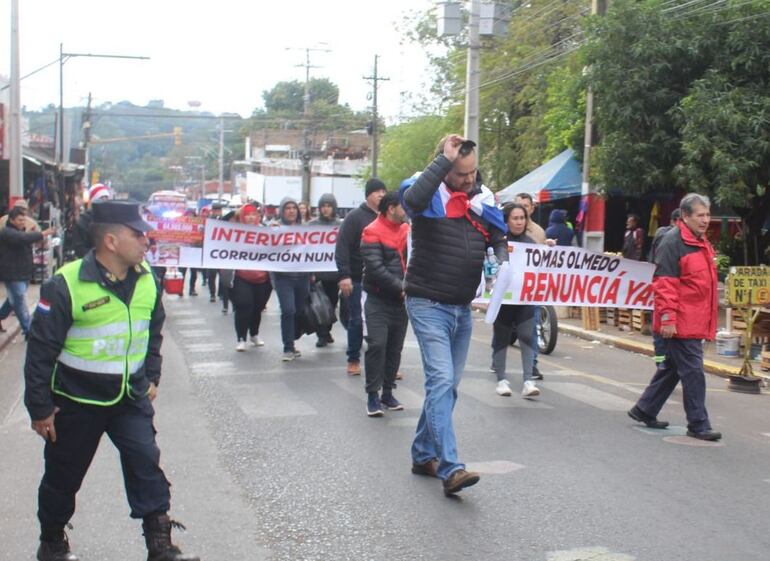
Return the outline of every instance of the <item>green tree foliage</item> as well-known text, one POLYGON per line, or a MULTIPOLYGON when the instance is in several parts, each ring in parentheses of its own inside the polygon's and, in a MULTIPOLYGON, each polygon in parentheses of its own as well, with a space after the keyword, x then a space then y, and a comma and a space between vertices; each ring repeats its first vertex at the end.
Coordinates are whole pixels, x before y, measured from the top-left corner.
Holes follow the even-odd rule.
MULTIPOLYGON (((516 3, 507 38, 484 39, 481 52, 480 105, 480 139, 481 167, 485 172, 485 182, 494 189, 504 187, 568 147, 581 148, 585 93, 578 49, 583 39, 582 20, 588 9, 588 0, 532 0, 516 3)), ((430 92, 440 100, 434 112, 447 116, 447 122, 454 125, 452 130, 461 132, 463 123, 467 48, 467 38, 464 34, 454 38, 438 38, 435 31, 435 11, 414 20, 410 37, 425 47, 432 60, 434 85, 430 92), (435 53, 443 47, 441 56, 435 53)))
POLYGON ((453 129, 444 118, 437 116, 425 116, 389 128, 383 138, 380 159, 382 163, 377 173, 391 191, 397 189, 402 180, 409 177, 418 171, 422 171, 433 158, 438 141, 453 129))
POLYGON ((597 94, 596 120, 602 135, 595 169, 597 178, 604 184, 634 193, 686 191, 697 191, 713 196, 719 204, 732 207, 745 221, 744 259, 749 262, 759 261, 764 243, 760 229, 770 210, 770 89, 770 28, 767 24, 770 6, 767 0, 730 0, 726 2, 664 2, 660 0, 616 0, 606 18, 597 18, 591 27, 587 58, 591 65, 589 79, 597 94))

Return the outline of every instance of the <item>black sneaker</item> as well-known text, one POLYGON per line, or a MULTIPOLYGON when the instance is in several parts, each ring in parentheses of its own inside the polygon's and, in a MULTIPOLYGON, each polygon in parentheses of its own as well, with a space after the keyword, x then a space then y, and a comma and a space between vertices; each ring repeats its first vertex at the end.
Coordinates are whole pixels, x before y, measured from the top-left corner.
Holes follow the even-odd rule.
POLYGON ((628 411, 628 416, 635 420, 644 424, 649 428, 660 429, 664 429, 668 427, 669 423, 665 421, 659 421, 654 417, 649 416, 635 405, 633 408, 628 411))
POLYGON ((393 411, 399 411, 404 410, 404 406, 390 393, 383 393, 380 400, 382 405, 388 410, 393 411))
POLYGON ((319 337, 316 342, 315 346, 318 348, 322 348, 327 346, 327 342, 325 338, 321 337, 319 337))
POLYGON ((543 380, 543 376, 542 374, 537 367, 533 365, 532 378, 532 379, 539 380, 543 380))
POLYGON ((379 396, 378 396, 377 392, 372 392, 368 394, 367 407, 367 415, 371 417, 382 417, 384 414, 379 396))

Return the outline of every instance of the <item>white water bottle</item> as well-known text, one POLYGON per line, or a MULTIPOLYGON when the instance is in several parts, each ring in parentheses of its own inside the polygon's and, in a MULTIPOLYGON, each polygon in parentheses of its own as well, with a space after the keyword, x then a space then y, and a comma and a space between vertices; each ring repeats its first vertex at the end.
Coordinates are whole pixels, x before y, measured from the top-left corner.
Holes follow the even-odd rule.
POLYGON ((486 287, 486 291, 490 292, 495 282, 499 267, 499 262, 494 253, 494 249, 491 247, 487 247, 487 254, 485 258, 483 268, 486 287))

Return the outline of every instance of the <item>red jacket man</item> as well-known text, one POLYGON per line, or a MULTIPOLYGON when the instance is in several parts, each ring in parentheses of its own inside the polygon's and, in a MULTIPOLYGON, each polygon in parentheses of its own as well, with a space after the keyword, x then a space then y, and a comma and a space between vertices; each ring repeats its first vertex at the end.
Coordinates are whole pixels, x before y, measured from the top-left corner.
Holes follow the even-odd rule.
POLYGON ((655 375, 637 403, 628 413, 630 417, 652 428, 666 428, 669 423, 657 420, 657 415, 681 379, 683 392, 683 403, 688 423, 688 436, 709 441, 721 439, 721 434, 712 430, 705 405, 706 386, 703 368, 703 339, 714 339, 716 331, 717 311, 717 276, 714 261, 714 250, 705 236, 710 222, 710 203, 707 197, 692 193, 685 196, 680 203, 681 218, 678 226, 665 234, 656 252, 655 261, 657 266, 653 282, 655 291, 655 309, 653 319, 653 330, 663 338, 665 358, 659 364, 655 375))

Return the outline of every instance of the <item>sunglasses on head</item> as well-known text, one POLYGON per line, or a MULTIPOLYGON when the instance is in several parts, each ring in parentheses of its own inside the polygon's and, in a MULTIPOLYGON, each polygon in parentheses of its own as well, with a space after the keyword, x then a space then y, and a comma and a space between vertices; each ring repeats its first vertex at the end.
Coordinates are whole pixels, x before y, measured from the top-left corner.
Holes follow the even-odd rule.
POLYGON ((466 140, 461 143, 459 150, 459 155, 466 156, 471 153, 476 146, 475 142, 471 140, 466 140))

